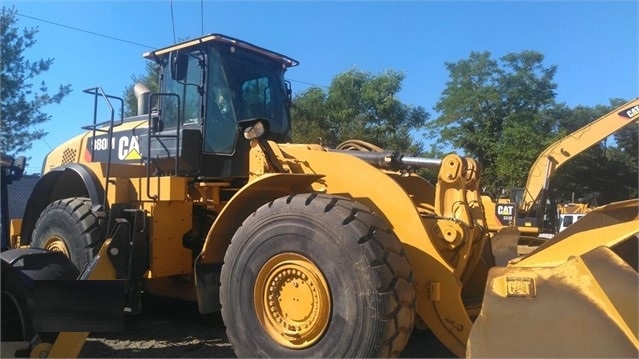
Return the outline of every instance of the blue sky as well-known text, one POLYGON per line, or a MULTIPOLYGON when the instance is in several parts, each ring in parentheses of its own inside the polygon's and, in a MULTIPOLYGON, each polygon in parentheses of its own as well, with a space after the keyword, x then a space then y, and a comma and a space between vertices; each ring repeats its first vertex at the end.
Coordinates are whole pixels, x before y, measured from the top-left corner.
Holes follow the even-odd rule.
POLYGON ((4 1, 2 5, 16 8, 20 14, 18 27, 39 27, 36 45, 25 54, 29 59, 54 58, 53 67, 35 81, 45 80, 50 89, 62 84, 72 84, 73 92, 60 103, 44 109, 53 119, 40 127, 48 133, 44 141, 38 141, 26 155, 31 157, 27 172, 39 172, 44 157, 50 150, 81 131, 80 127, 92 121, 92 98, 81 90, 99 85, 109 93, 119 96, 131 81, 131 76, 145 73, 145 61, 141 56, 143 52, 181 40, 216 32, 239 38, 297 59, 301 64, 287 73, 296 94, 313 84, 326 87, 334 76, 353 67, 376 73, 389 69, 403 71, 406 75, 400 97, 403 102, 426 108, 433 118, 437 115, 433 109, 449 79, 445 64, 467 58, 471 51, 489 51, 494 58, 524 50, 534 50, 545 55, 544 66, 556 65, 557 100, 570 106, 608 104, 610 98, 632 99, 639 96, 638 1, 283 1, 62 1, 4 1), (31 17, 136 43, 119 41, 33 19, 31 17))

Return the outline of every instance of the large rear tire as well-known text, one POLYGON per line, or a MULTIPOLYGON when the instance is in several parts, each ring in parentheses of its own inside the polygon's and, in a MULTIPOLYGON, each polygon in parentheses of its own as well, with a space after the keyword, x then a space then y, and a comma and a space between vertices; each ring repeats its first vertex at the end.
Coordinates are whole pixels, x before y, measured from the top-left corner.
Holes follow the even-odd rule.
POLYGON ((245 221, 235 234, 226 253, 221 275, 220 299, 228 336, 238 357, 365 357, 398 356, 406 345, 413 326, 415 313, 414 303, 415 297, 411 269, 401 243, 381 218, 362 205, 344 198, 324 195, 308 194, 281 198, 263 206, 245 221))
POLYGON ((36 223, 32 238, 31 247, 61 252, 67 256, 80 272, 97 254, 106 237, 104 228, 106 215, 102 212, 94 212, 91 207, 91 201, 87 198, 68 198, 55 201, 45 208, 36 223))

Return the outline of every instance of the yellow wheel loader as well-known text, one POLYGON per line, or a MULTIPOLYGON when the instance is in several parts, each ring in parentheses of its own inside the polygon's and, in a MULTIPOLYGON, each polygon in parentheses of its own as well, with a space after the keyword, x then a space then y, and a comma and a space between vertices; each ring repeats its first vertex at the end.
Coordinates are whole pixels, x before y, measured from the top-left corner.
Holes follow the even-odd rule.
MULTIPOLYGON (((456 356, 489 356, 637 356, 637 268, 627 265, 636 254, 637 201, 602 208, 597 221, 582 219, 558 238, 525 258, 513 258, 507 266, 496 267, 480 193, 480 164, 453 154, 441 159, 412 157, 353 141, 333 150, 316 144, 290 144, 291 89, 283 74, 298 62, 286 56, 225 35, 213 34, 143 54, 160 66, 160 93, 137 86, 140 116, 122 119, 121 100, 96 88, 87 90, 96 105, 103 102, 111 115, 105 122, 95 119, 85 132, 52 151, 44 161, 45 172, 28 201, 18 234, 21 248, 3 252, 3 271, 25 275, 16 257, 24 260, 54 253, 82 273, 80 278, 122 283, 122 311, 139 312, 141 292, 197 302, 201 313, 221 311, 229 338, 238 357, 366 357, 399 356, 415 326, 429 328, 456 356), (413 170, 426 167, 439 169, 438 183, 428 183, 413 170), (602 331, 609 338, 620 345, 587 346, 602 331), (538 328, 554 325, 560 319, 563 335, 538 328), (571 233, 584 236, 573 247, 571 233), (619 284, 609 283, 615 272, 619 274, 619 284), (529 307, 516 318, 513 313, 529 307)), ((32 341, 24 350, 38 356, 76 356, 87 334, 61 324, 53 346, 32 341)))

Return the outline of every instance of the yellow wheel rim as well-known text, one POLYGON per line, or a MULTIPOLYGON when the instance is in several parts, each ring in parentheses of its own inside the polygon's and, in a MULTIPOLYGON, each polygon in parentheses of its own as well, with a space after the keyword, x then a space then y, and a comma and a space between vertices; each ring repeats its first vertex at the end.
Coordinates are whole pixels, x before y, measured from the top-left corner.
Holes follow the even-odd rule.
POLYGON ((50 352, 52 348, 52 344, 46 343, 43 342, 38 344, 31 350, 30 354, 30 358, 46 358, 50 352))
POLYGON ((69 255, 69 251, 66 245, 62 239, 63 238, 61 238, 57 236, 51 236, 44 244, 43 249, 59 252, 63 253, 65 256, 70 257, 69 255))
POLYGON ((257 275, 254 291, 254 302, 257 316, 260 323, 268 335, 276 342, 285 347, 293 349, 304 349, 314 344, 324 333, 329 324, 331 309, 331 301, 329 288, 320 270, 307 258, 301 255, 293 253, 284 253, 275 256, 268 260, 257 275))

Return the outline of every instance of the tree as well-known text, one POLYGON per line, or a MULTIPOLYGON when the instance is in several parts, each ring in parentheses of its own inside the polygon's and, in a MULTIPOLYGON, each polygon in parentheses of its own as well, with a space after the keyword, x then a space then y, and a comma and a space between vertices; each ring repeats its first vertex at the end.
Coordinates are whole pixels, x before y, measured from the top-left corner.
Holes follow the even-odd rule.
POLYGON ((618 132, 614 136, 615 140, 619 147, 636 165, 639 161, 639 124, 636 123, 626 127, 618 132))
POLYGON ((36 44, 35 36, 38 32, 38 28, 25 28, 20 31, 17 26, 17 10, 3 7, 0 16, 0 29, 1 57, 0 61, 1 73, 0 81, 1 87, 0 91, 2 120, 2 125, 0 129, 0 151, 10 154, 21 154, 32 147, 33 142, 43 138, 47 133, 41 129, 35 129, 34 126, 50 120, 51 116, 43 112, 43 108, 48 105, 60 102, 71 90, 71 85, 60 85, 56 93, 51 93, 43 80, 36 89, 32 82, 34 78, 48 70, 54 62, 52 58, 38 60, 33 62, 25 58, 25 51, 36 44))
POLYGON ((293 100, 292 118, 293 124, 293 141, 304 143, 320 143, 333 148, 345 140, 354 139, 366 141, 385 149, 400 151, 418 155, 422 150, 422 143, 411 137, 411 132, 421 129, 429 116, 423 107, 404 104, 397 97, 404 77, 402 73, 390 70, 376 75, 356 69, 352 69, 336 76, 332 81, 327 92, 318 87, 313 87, 298 95, 293 100))
POLYGON ((492 59, 490 52, 472 52, 468 58, 454 63, 445 63, 451 77, 435 107, 440 114, 438 118, 427 123, 433 137, 439 139, 440 146, 448 145, 460 149, 480 162, 484 168, 482 176, 484 183, 495 189, 507 187, 522 187, 526 180, 528 169, 540 152, 556 138, 557 121, 553 115, 556 105, 554 100, 556 84, 552 81, 556 70, 555 66, 547 67, 543 65, 543 55, 532 50, 509 54, 497 60, 492 59))
POLYGON ((620 175, 625 181, 624 185, 626 193, 627 193, 625 198, 635 198, 639 197, 639 124, 635 123, 627 127, 616 133, 614 137, 616 141, 618 148, 621 152, 618 157, 620 157, 620 161, 626 164, 624 168, 629 169, 627 173, 620 175))
POLYGON ((125 117, 128 117, 137 115, 137 107, 138 101, 133 90, 136 83, 142 83, 150 90, 154 92, 159 91, 159 67, 153 62, 146 62, 146 69, 147 73, 144 75, 131 75, 132 84, 126 87, 123 94, 124 102, 124 113, 125 117))

